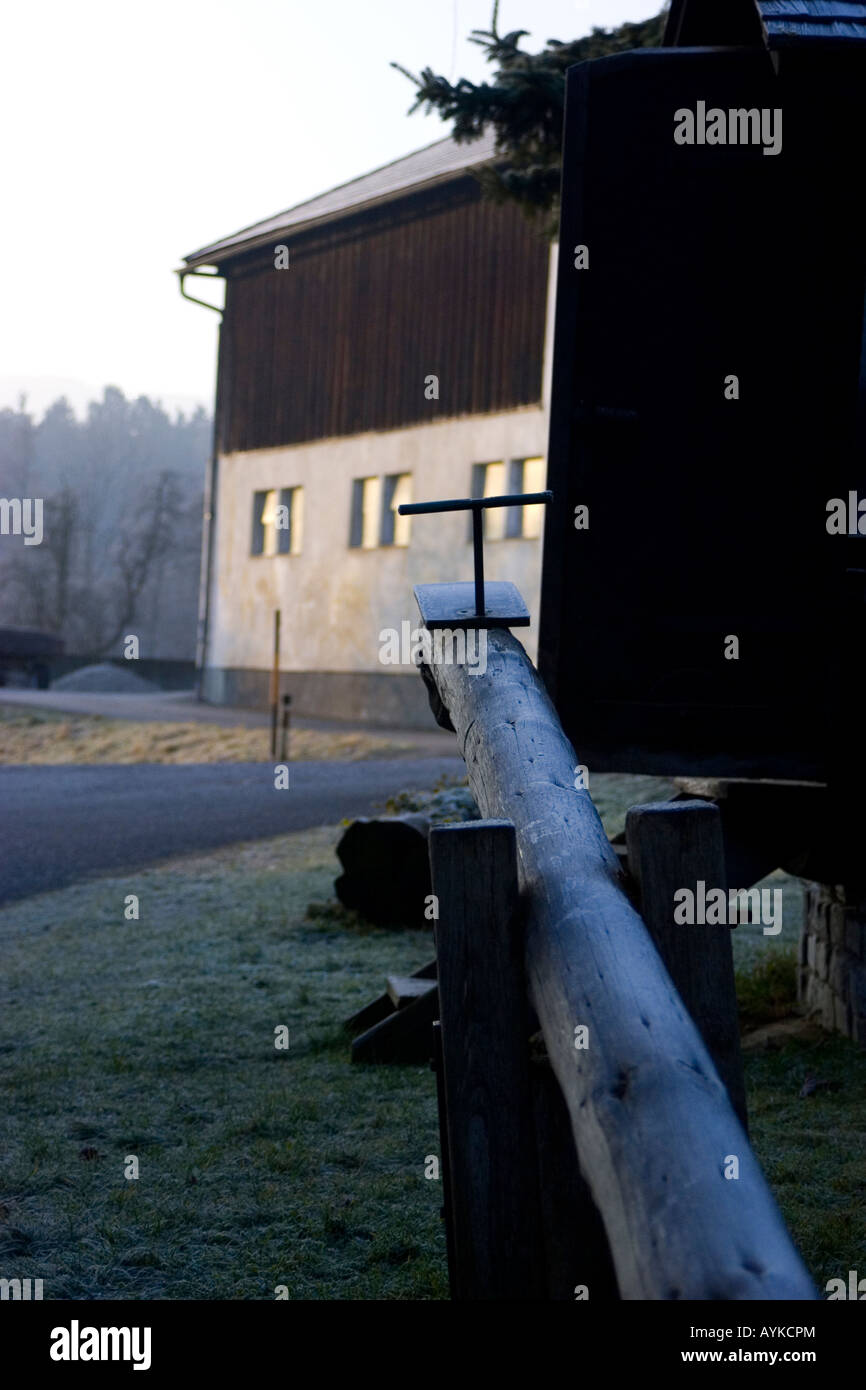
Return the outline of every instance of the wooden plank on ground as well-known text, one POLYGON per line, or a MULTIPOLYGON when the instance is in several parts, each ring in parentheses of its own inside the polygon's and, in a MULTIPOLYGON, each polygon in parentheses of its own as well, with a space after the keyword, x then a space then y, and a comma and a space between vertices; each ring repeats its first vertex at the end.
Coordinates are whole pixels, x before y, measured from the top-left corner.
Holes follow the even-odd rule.
MULTIPOLYGON (((343 1028, 354 1036, 366 1031, 376 1023, 390 1015, 394 1010, 394 1003, 386 992, 371 1002, 345 1021, 343 1028)), ((437 964, 435 959, 413 972, 412 979, 436 979, 437 964)))
POLYGON ((438 989, 432 989, 397 1011, 392 1008, 392 1013, 375 1024, 353 1041, 350 1059, 355 1062, 422 1064, 430 1061, 432 1056, 431 1026, 439 1014, 438 989))
POLYGON ((387 975, 386 980, 386 991, 395 1008, 400 1009, 431 990, 436 988, 436 981, 432 980, 399 975, 387 975))

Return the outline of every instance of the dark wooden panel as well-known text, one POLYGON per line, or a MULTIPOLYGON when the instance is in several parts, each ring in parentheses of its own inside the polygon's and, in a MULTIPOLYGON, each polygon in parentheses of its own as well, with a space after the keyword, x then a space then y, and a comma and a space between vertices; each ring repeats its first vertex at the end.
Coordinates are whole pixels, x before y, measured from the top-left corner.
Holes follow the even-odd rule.
POLYGON ((403 426, 432 419, 511 408, 540 401, 548 261, 547 244, 517 210, 483 201, 474 179, 462 179, 442 190, 410 196, 393 205, 290 238, 290 269, 274 270, 272 248, 222 268, 228 281, 221 377, 230 379, 220 432, 224 451, 243 450, 403 426), (433 372, 440 377, 439 401, 425 400, 424 378, 433 372))
POLYGON ((547 511, 538 663, 568 733, 581 736, 580 758, 595 770, 824 780, 858 743, 856 722, 840 718, 840 694, 862 688, 855 668, 863 648, 863 575, 846 613, 846 568, 863 568, 862 539, 826 534, 827 500, 866 490, 863 442, 856 429, 866 261, 856 179, 863 114, 862 72, 852 63, 785 58, 778 78, 760 52, 647 51, 576 66, 568 78, 563 212, 548 480, 557 502, 547 511), (766 158, 759 147, 679 146, 674 141, 674 112, 708 107, 784 110, 782 153, 766 158), (591 271, 573 269, 573 247, 590 247, 591 271), (726 375, 739 376, 739 400, 724 399, 726 375), (574 530, 577 504, 589 507, 590 529, 574 530), (739 660, 724 659, 727 635, 739 636, 739 660), (795 229, 809 223, 808 253, 795 229))

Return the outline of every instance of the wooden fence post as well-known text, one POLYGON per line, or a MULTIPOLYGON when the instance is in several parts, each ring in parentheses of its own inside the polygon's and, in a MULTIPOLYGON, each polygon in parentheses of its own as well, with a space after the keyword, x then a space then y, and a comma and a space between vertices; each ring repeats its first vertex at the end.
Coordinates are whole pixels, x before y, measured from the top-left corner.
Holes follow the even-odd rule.
POLYGON ((483 816, 512 821, 517 835, 528 994, 542 1029, 547 1053, 567 1106, 582 1171, 605 1225, 622 1300, 813 1300, 819 1297, 787 1230, 707 1048, 681 1000, 643 921, 624 894, 621 868, 587 792, 574 786, 574 768, 580 762, 526 653, 510 632, 490 629, 487 639, 487 669, 482 676, 458 662, 433 662, 429 673, 455 730, 473 794, 483 816), (739 1172, 725 1170, 735 1156, 739 1172))
POLYGON ((538 1181, 529 1069, 528 1024, 514 826, 504 821, 478 821, 432 828, 430 839, 432 878, 439 913, 435 926, 438 961, 443 1080, 446 1109, 454 1262, 451 1278, 454 1299, 542 1299, 545 1292, 538 1181))
POLYGON ((455 1297, 456 1258, 454 1247, 454 1233, 452 1203, 453 1183, 450 1167, 447 1110, 444 1083, 441 1022, 438 1018, 432 1024, 432 1056, 431 1065, 436 1077, 437 1101, 440 1147, 440 1164, 443 1200, 441 1214, 445 1227, 450 1296, 455 1297))
POLYGON ((620 1300, 615 1271, 602 1219, 580 1170, 567 1104, 548 1057, 533 1058, 531 1069, 533 1112, 536 1136, 542 1231, 547 1299, 551 1301, 575 1301, 578 1285, 587 1290, 585 1297, 595 1304, 620 1300))
POLYGON ((719 808, 711 802, 695 800, 637 805, 627 812, 626 835, 629 869, 640 894, 640 912, 679 994, 701 1034, 740 1121, 746 1129, 747 1117, 730 930, 726 911, 724 925, 676 923, 674 893, 684 888, 699 896, 697 885, 702 880, 705 893, 721 888, 727 904, 727 882, 719 808))

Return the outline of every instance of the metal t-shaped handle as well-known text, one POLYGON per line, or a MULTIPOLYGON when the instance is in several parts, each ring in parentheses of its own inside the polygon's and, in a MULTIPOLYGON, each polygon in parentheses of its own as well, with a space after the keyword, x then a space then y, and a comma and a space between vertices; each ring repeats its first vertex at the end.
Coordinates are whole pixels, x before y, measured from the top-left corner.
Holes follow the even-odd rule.
POLYGON ((472 511, 476 617, 485 615, 482 519, 482 511, 488 508, 510 506, 523 506, 535 504, 545 504, 552 500, 553 494, 550 490, 536 493, 498 496, 486 498, 463 498, 424 503, 401 504, 397 509, 399 515, 411 515, 459 511, 472 511))

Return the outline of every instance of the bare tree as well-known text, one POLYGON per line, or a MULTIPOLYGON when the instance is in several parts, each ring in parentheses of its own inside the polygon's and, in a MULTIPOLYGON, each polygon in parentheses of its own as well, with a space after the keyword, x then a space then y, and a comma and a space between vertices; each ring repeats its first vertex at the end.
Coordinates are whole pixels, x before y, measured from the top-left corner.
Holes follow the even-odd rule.
POLYGON ((106 388, 102 401, 91 403, 85 421, 78 421, 65 401, 55 402, 37 426, 25 411, 0 411, 0 495, 44 498, 44 539, 39 546, 25 546, 19 536, 0 542, 0 623, 37 627, 62 634, 69 652, 109 656, 129 630, 134 630, 150 655, 193 656, 195 638, 203 481, 210 444, 210 422, 203 411, 173 419, 144 397, 130 403, 117 388, 106 388))

